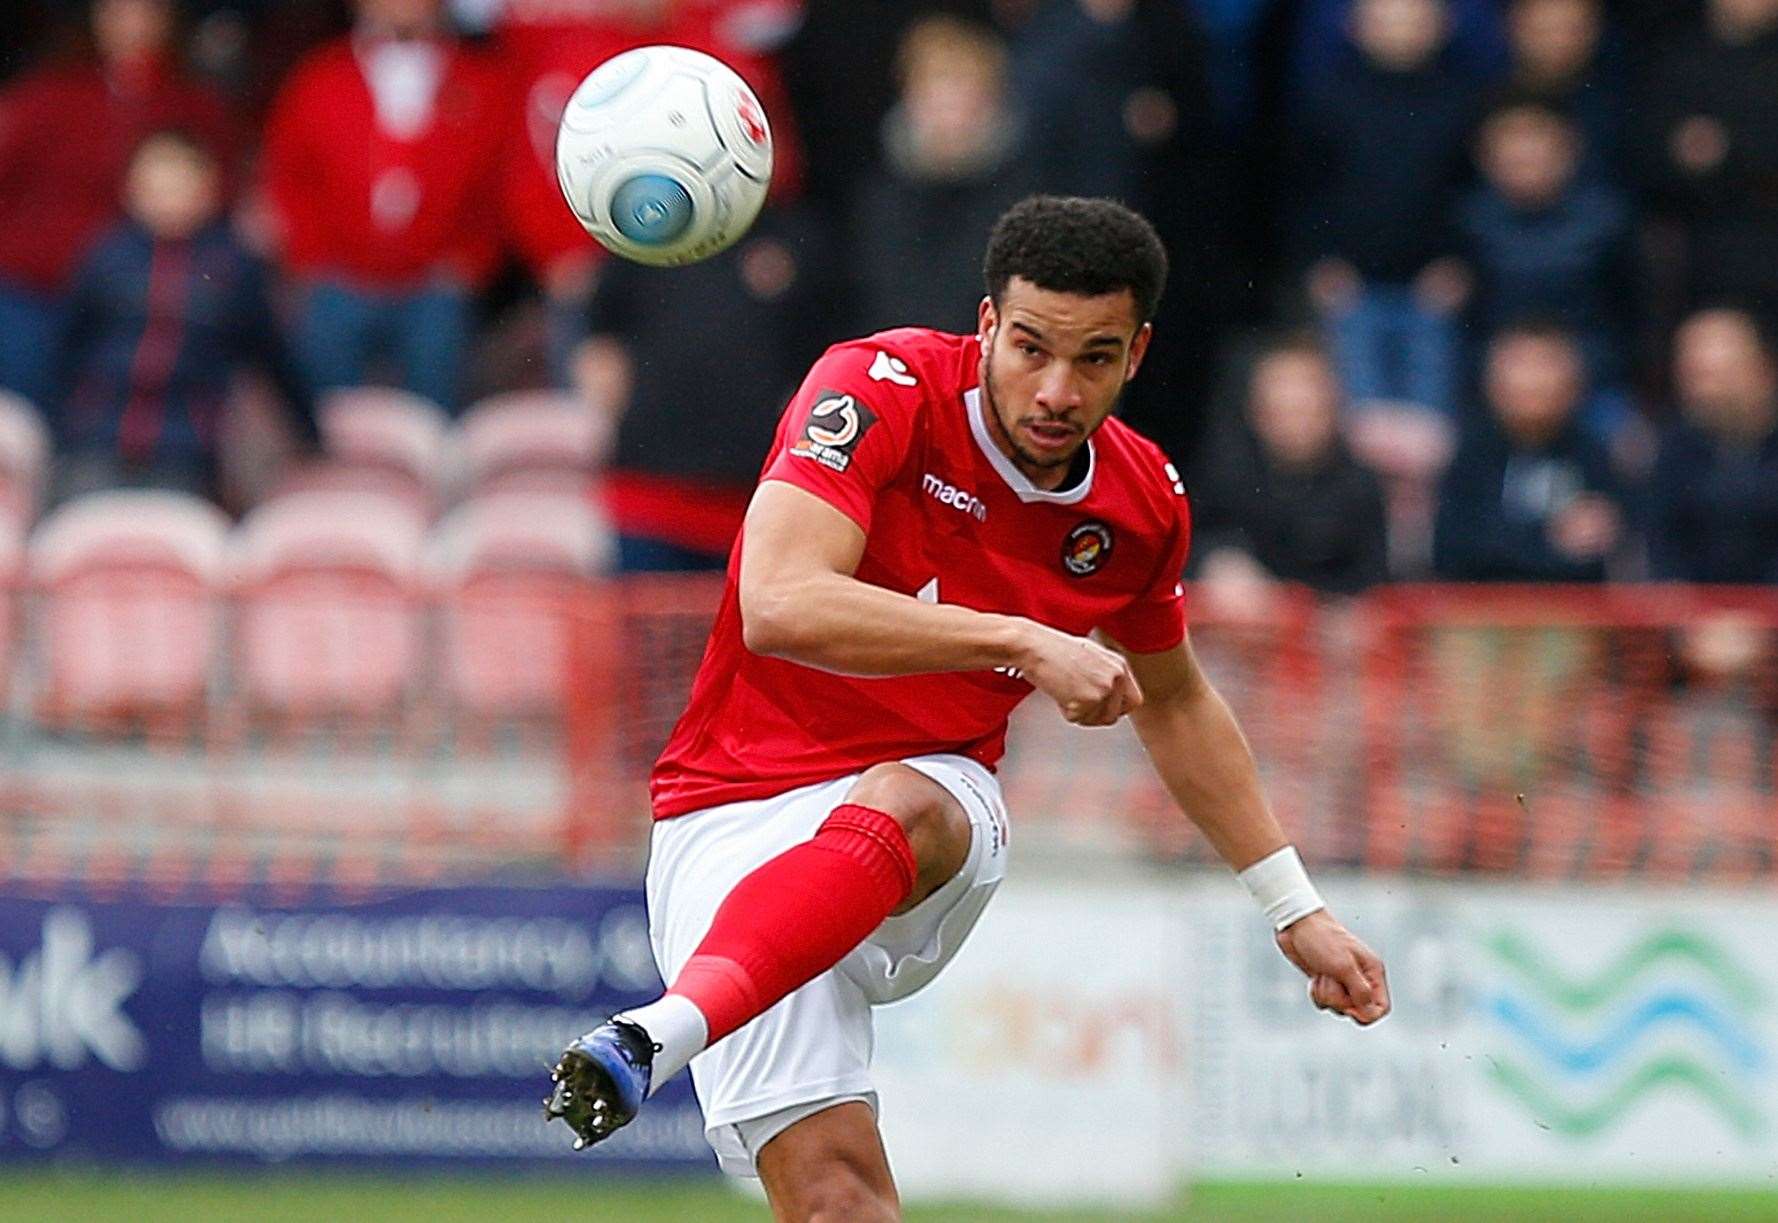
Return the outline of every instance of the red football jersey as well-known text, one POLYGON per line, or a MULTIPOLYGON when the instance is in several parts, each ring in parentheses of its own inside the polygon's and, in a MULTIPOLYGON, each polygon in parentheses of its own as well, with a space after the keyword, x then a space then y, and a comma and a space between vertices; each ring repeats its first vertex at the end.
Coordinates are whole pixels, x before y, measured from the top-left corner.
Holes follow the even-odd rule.
MULTIPOLYGON (((1086 475, 1063 491, 1039 490, 997 449, 988 431, 978 384, 978 339, 922 329, 899 329, 833 346, 816 362, 783 416, 762 479, 785 481, 824 499, 854 520, 867 534, 857 579, 923 599, 1029 618, 1079 636, 1099 627, 1132 652, 1154 652, 1178 645, 1186 632, 1181 574, 1189 544, 1189 510, 1177 472, 1158 448, 1113 417, 1090 438, 1086 475)), ((718 615, 685 713, 655 767, 651 789, 657 819, 776 793, 912 756, 956 752, 992 768, 1003 754, 1008 717, 1033 686, 1018 676, 994 671, 855 678, 750 653, 743 642, 737 583, 740 549, 737 543, 718 615)))

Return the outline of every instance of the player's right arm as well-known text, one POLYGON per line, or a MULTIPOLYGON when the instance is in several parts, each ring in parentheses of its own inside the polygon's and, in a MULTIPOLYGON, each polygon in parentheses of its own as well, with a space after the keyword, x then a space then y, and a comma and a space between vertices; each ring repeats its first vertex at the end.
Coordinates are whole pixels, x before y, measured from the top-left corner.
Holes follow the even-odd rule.
POLYGON ((1115 651, 1023 618, 928 602, 859 580, 854 574, 863 553, 866 535, 857 523, 816 494, 787 482, 763 481, 750 506, 744 527, 739 583, 744 642, 750 651, 844 674, 882 676, 1014 667, 1055 700, 1068 719, 1083 725, 1110 725, 1139 704, 1141 696, 1127 662, 1115 651))
POLYGON ((749 651, 843 674, 885 676, 1013 668, 1057 702, 1065 717, 1080 724, 1110 725, 1142 699, 1128 664, 1115 651, 1027 619, 932 603, 857 578, 878 499, 908 461, 926 389, 907 363, 872 341, 835 346, 816 362, 786 412, 775 453, 747 514, 741 545, 739 592, 744 641, 749 651))

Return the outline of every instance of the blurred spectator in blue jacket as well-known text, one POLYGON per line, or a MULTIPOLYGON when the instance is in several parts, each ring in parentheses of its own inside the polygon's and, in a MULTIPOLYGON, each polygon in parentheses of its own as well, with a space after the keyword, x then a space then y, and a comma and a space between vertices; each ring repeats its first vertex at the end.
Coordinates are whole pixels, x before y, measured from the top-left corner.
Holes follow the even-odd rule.
POLYGON ((1674 379, 1681 416, 1662 441, 1651 486, 1650 568, 1657 579, 1714 583, 1778 583, 1778 360, 1771 337, 1751 314, 1739 309, 1714 308, 1695 313, 1682 324, 1675 337, 1674 379))
POLYGON ((1218 435, 1192 470, 1194 572, 1214 597, 1232 606, 1251 605, 1255 594, 1277 581, 1299 583, 1323 592, 1350 594, 1388 579, 1384 494, 1377 476, 1351 456, 1339 430, 1340 390, 1329 357, 1315 334, 1299 332, 1277 336, 1261 345, 1252 363, 1240 416, 1218 435))
POLYGON ((1468 293, 1449 220, 1464 167, 1465 140, 1478 108, 1482 85, 1444 55, 1450 19, 1445 0, 1355 0, 1350 13, 1356 50, 1305 105, 1295 133, 1296 189, 1303 197, 1295 244, 1309 266, 1305 287, 1331 333, 1343 383, 1354 402, 1404 401, 1446 412, 1453 406, 1455 316, 1468 293))
POLYGON ((1204 37, 1206 74, 1220 126, 1229 134, 1238 136, 1249 131, 1259 115, 1261 84, 1259 77, 1260 42, 1278 6, 1273 0, 1188 0, 1188 6, 1195 14, 1204 37))
POLYGON ((1579 129, 1580 177, 1617 182, 1622 180, 1623 124, 1626 99, 1617 57, 1608 52, 1606 18, 1602 0, 1512 0, 1506 15, 1511 51, 1510 89, 1519 95, 1537 98, 1570 117, 1579 129))
POLYGON ((919 21, 907 30, 896 65, 901 85, 900 99, 884 120, 882 168, 863 181, 852 214, 850 270, 854 280, 859 331, 913 325, 969 331, 983 291, 979 265, 992 223, 1008 206, 1034 189, 1036 181, 1020 148, 1021 131, 1008 86, 1007 49, 990 27, 938 14, 919 21))
POLYGON ((1608 452, 1600 441, 1581 426, 1578 416, 1586 388, 1583 358, 1574 336, 1557 322, 1515 322, 1496 334, 1488 346, 1483 382, 1484 408, 1469 420, 1442 487, 1434 537, 1434 569, 1445 579, 1514 582, 1596 582, 1605 579, 1607 560, 1623 538, 1624 518, 1608 452))
MULTIPOLYGON (((94 241, 119 220, 121 191, 132 150, 149 132, 178 126, 202 136, 222 157, 233 153, 234 130, 220 97, 188 75, 178 57, 179 9, 171 0, 92 0, 69 10, 87 10, 91 54, 45 62, 0 89, 0 386, 46 406, 54 391, 55 337, 75 269, 94 241)), ((2 42, 0 56, 14 55, 19 44, 2 42)))
MULTIPOLYGON (((1292 91, 1308 96, 1324 86, 1339 72, 1342 57, 1356 37, 1352 25, 1355 12, 1362 0, 1285 0, 1277 5, 1288 34, 1287 62, 1292 91)), ((1450 63, 1466 76, 1488 79, 1498 77, 1507 67, 1509 52, 1498 0, 1450 0, 1446 7, 1450 63)))
POLYGON ((1016 90, 1031 132, 1039 135, 1026 152, 1038 171, 1041 189, 1056 194, 1115 197, 1155 214, 1157 204, 1204 185, 1180 178, 1211 141, 1214 113, 1210 99, 1201 34, 1177 0, 1044 0, 1013 41, 1016 90))
POLYGON ((214 154, 192 136, 166 129, 143 140, 130 162, 125 185, 126 220, 100 241, 78 272, 58 353, 63 393, 52 416, 58 451, 54 496, 59 500, 110 487, 166 487, 216 497, 219 435, 236 373, 252 366, 271 378, 289 411, 300 442, 312 446, 317 440, 310 394, 287 348, 267 296, 265 271, 219 216, 222 174, 214 154))
POLYGON ((1679 224, 1686 237, 1686 285, 1692 303, 1731 299, 1758 303, 1767 311, 1778 309, 1778 0, 1710 0, 1703 25, 1671 39, 1654 61, 1638 100, 1641 161, 1647 184, 1664 214, 1679 224))
POLYGON ((1626 307, 1632 291, 1630 210, 1626 201, 1607 183, 1577 179, 1581 135, 1571 120, 1535 98, 1513 98, 1497 105, 1483 124, 1477 143, 1477 159, 1484 182, 1467 196, 1457 214, 1463 249, 1476 284, 1469 318, 1480 333, 1491 336, 1513 319, 1539 315, 1559 320, 1574 331, 1586 356, 1591 385, 1616 387, 1625 379, 1626 307))

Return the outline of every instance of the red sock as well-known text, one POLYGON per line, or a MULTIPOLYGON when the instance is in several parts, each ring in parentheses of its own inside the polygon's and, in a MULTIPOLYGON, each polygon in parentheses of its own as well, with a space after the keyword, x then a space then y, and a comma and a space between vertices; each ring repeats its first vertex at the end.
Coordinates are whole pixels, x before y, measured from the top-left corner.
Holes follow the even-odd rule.
POLYGON ((811 840, 785 851, 744 876, 718 908, 709 931, 667 992, 688 998, 706 1018, 709 1044, 730 1033, 837 963, 867 937, 913 890, 917 864, 903 829, 892 816, 870 808, 848 804, 837 807, 811 840))

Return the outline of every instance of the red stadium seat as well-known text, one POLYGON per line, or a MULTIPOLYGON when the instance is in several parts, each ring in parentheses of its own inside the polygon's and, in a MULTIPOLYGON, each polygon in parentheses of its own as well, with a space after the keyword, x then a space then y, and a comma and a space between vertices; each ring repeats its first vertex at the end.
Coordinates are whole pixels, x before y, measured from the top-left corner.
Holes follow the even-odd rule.
POLYGON ((349 493, 306 492, 283 497, 253 510, 236 534, 234 554, 239 616, 236 637, 236 674, 247 713, 298 721, 335 717, 371 720, 394 718, 412 688, 421 652, 423 622, 418 587, 424 521, 421 515, 387 498, 349 493))
POLYGON ((48 430, 36 410, 24 398, 0 390, 0 512, 27 524, 34 519, 41 498, 50 446, 48 430))
POLYGON ((160 721, 200 713, 207 697, 214 649, 220 626, 218 594, 224 573, 228 522, 220 510, 196 498, 168 492, 118 491, 87 496, 54 512, 39 526, 29 546, 30 576, 43 596, 42 641, 44 681, 40 712, 47 721, 102 726, 124 720, 160 721))
POLYGON ((366 387, 335 391, 324 400, 319 411, 319 427, 327 455, 341 464, 384 468, 406 474, 428 490, 437 487, 448 466, 449 422, 444 412, 431 402, 407 392, 390 388, 366 387))
POLYGON ((267 498, 267 502, 288 496, 308 493, 349 494, 382 498, 396 503, 402 512, 414 513, 429 521, 436 516, 439 506, 437 494, 431 482, 423 482, 407 471, 391 467, 332 461, 323 461, 299 467, 284 477, 267 498))
POLYGON ((497 395, 481 401, 466 414, 457 430, 457 454, 465 484, 475 494, 514 489, 584 489, 609 447, 610 435, 609 419, 573 395, 544 391, 526 391, 497 395))
POLYGON ((447 516, 436 531, 429 550, 429 568, 441 602, 442 682, 459 718, 482 722, 559 716, 570 666, 569 656, 575 596, 610 562, 611 536, 583 497, 573 495, 507 492, 473 500, 447 516))

